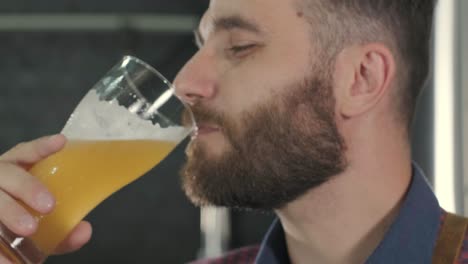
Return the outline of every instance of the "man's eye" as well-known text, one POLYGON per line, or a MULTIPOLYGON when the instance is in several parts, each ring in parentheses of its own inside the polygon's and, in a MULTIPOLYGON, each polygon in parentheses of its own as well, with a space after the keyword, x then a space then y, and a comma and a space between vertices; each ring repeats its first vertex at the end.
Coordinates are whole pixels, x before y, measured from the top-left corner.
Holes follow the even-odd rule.
POLYGON ((256 44, 246 44, 248 45, 244 45, 234 46, 230 47, 229 50, 230 51, 232 55, 240 57, 247 55, 252 49, 256 47, 256 44))

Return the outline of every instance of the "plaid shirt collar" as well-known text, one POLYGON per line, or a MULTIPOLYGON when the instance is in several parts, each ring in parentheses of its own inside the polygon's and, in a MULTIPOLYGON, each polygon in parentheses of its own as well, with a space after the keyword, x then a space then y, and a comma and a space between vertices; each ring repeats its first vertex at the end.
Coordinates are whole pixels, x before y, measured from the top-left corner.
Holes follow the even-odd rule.
MULTIPOLYGON (((407 193, 399 213, 396 219, 387 232, 384 238, 375 250, 367 260, 366 264, 377 264, 396 263, 403 264, 426 263, 431 263, 432 259, 432 253, 437 239, 440 222, 441 211, 438 202, 429 185, 421 169, 415 164, 413 164, 413 176, 407 193)), ((255 261, 256 264, 286 264, 290 263, 284 235, 284 231, 279 220, 277 218, 271 226, 264 238, 255 261)))

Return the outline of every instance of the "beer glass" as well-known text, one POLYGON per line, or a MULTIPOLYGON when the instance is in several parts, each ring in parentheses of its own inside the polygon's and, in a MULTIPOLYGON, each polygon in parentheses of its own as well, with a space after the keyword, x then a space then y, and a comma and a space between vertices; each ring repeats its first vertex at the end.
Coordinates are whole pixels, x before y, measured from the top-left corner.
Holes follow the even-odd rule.
POLYGON ((30 173, 40 179, 49 189, 56 199, 56 206, 51 214, 41 215, 29 209, 39 222, 38 232, 29 238, 17 237, 4 226, 0 227, 0 251, 15 263, 28 264, 44 262, 46 258, 79 222, 98 204, 113 193, 143 175, 168 155, 195 127, 193 116, 187 106, 177 98, 171 85, 164 77, 149 65, 134 57, 126 56, 103 77, 84 97, 70 117, 62 131, 68 139, 66 146, 59 152, 36 164, 30 169, 30 173))

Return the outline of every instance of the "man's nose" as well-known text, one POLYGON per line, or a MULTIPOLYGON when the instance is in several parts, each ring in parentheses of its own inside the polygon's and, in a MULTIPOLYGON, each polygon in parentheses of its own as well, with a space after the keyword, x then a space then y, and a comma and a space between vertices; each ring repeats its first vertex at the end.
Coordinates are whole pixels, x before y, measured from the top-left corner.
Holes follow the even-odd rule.
POLYGON ((212 99, 215 95, 216 91, 216 82, 215 78, 216 72, 214 65, 213 60, 210 56, 202 54, 200 51, 192 57, 179 72, 174 80, 175 92, 181 99, 191 105, 193 105, 201 101, 212 99))

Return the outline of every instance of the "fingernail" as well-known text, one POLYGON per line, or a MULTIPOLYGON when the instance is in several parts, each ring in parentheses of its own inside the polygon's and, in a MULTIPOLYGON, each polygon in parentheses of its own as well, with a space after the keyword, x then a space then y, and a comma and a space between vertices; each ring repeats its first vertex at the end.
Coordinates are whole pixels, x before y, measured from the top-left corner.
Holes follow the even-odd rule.
POLYGON ((29 230, 31 230, 35 228, 37 224, 37 223, 33 217, 29 215, 24 215, 20 217, 19 221, 19 225, 23 228, 29 230))
POLYGON ((48 193, 46 192, 40 192, 37 197, 36 201, 39 208, 45 210, 50 210, 54 205, 55 201, 53 197, 48 193))

